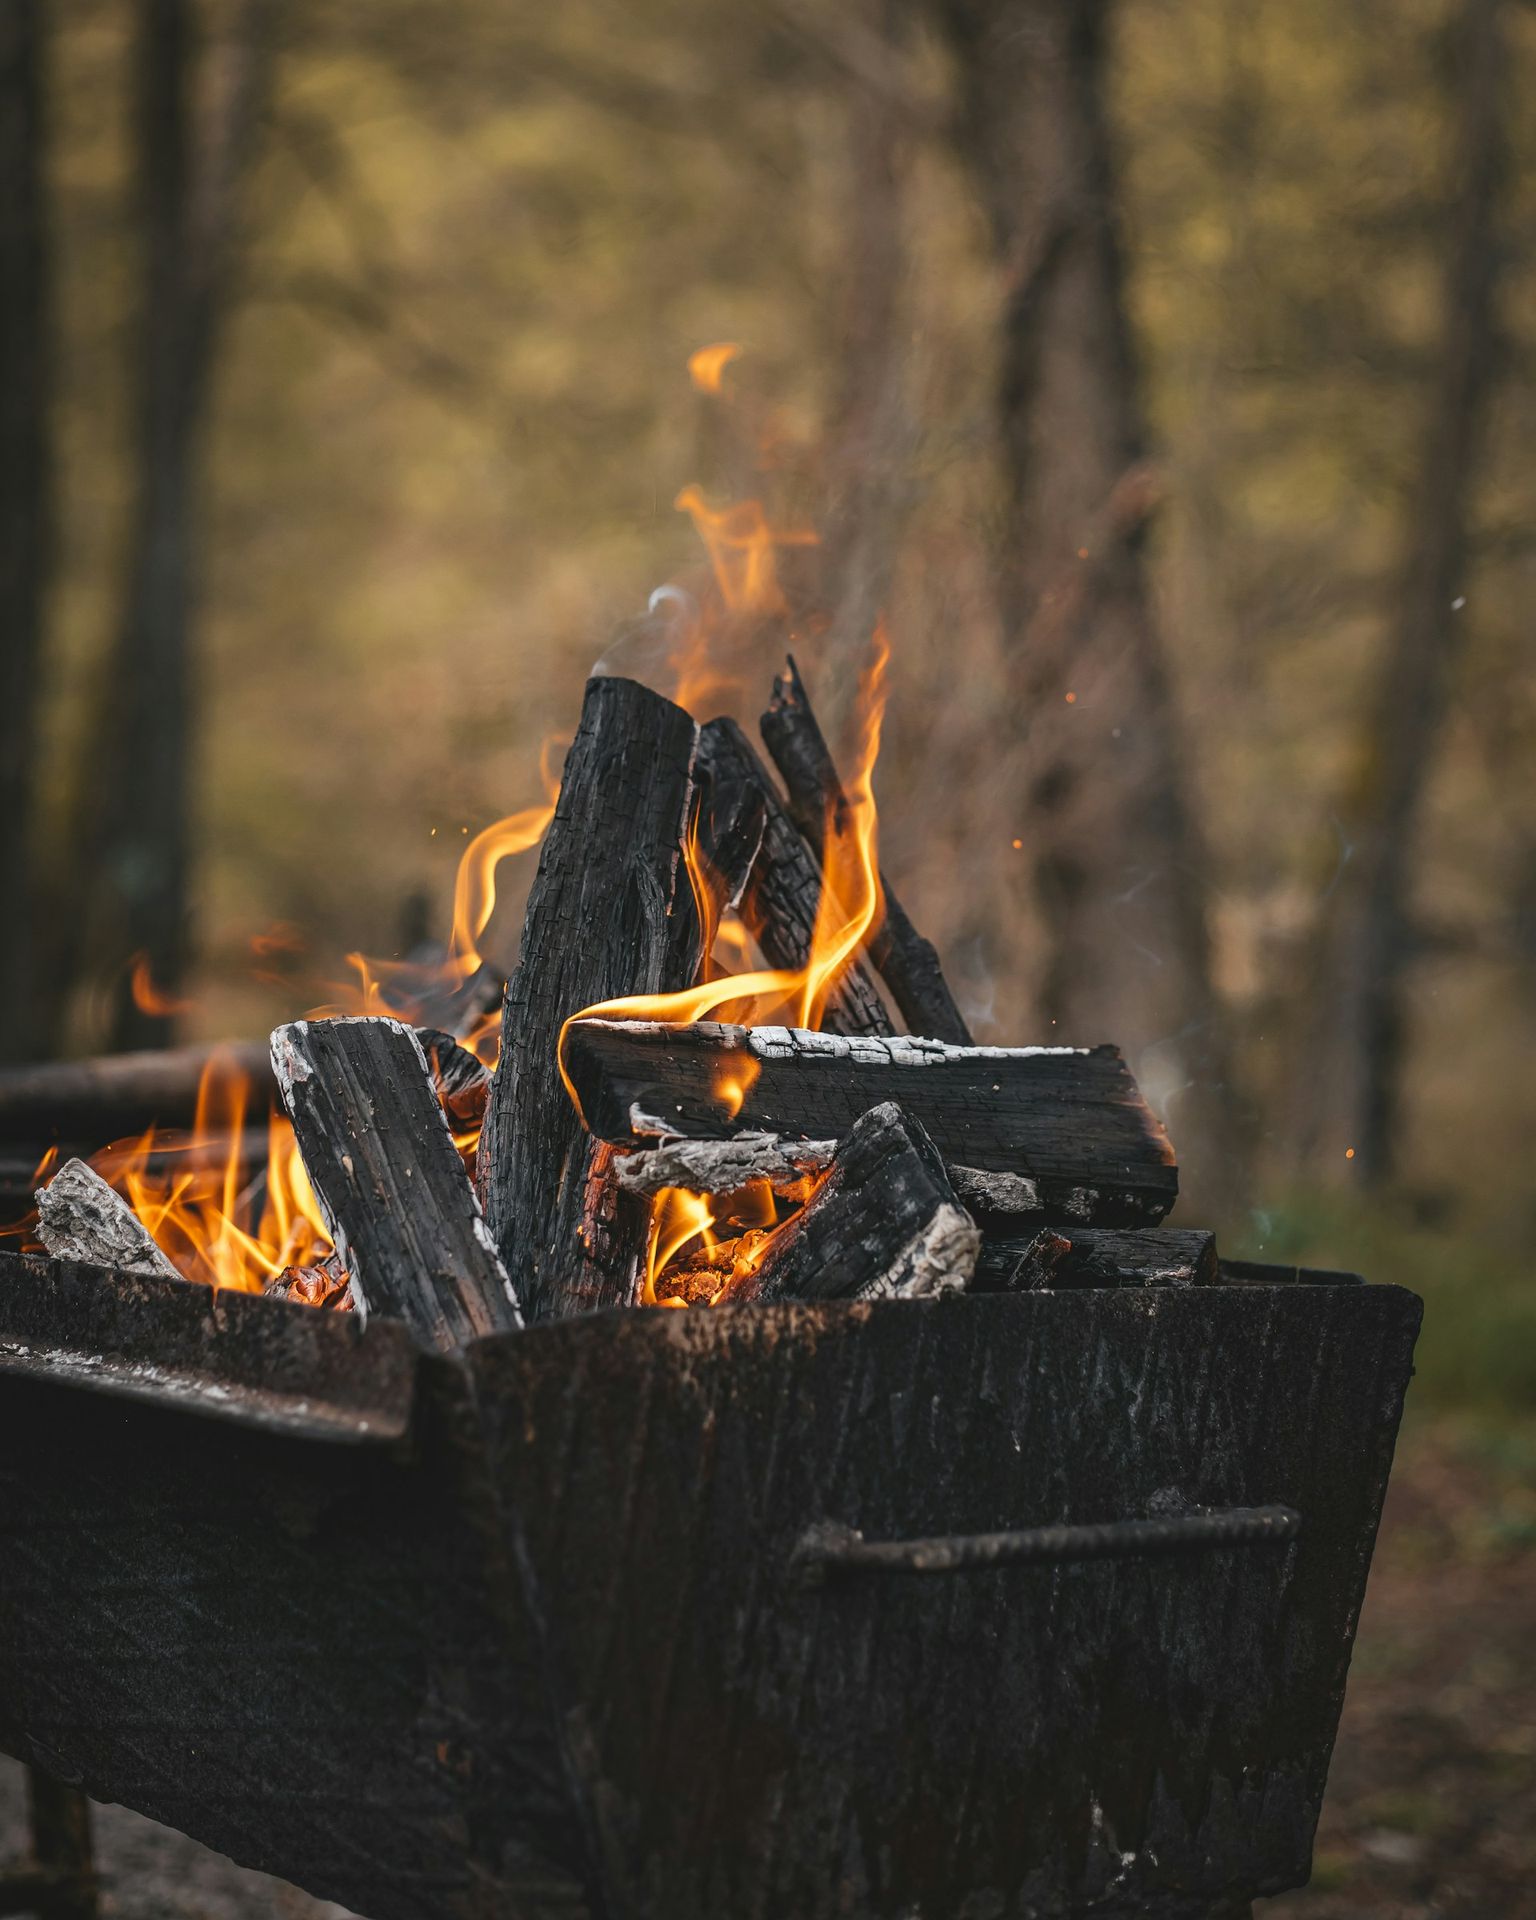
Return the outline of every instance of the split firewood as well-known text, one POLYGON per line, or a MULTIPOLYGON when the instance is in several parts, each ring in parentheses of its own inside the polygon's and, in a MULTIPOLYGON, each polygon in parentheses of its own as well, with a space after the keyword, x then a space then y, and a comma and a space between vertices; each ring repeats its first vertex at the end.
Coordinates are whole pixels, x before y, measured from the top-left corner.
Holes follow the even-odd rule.
POLYGON ((476 1337, 522 1325, 516 1295, 498 1258, 437 1097, 423 1049, 414 1029, 390 1019, 369 1018, 302 1021, 278 1028, 272 1037, 272 1063, 308 1175, 359 1311, 403 1320, 427 1346, 450 1353, 476 1337))
POLYGON ((74 1159, 65 1163, 36 1195, 39 1211, 38 1236, 51 1256, 112 1268, 131 1274, 179 1280, 184 1278, 156 1243, 129 1204, 82 1160, 74 1159))
MULTIPOLYGON (((810 955, 822 885, 820 861, 784 808, 769 775, 738 724, 723 717, 706 723, 700 732, 699 759, 700 784, 699 839, 708 867, 720 882, 722 897, 716 905, 738 911, 772 968, 803 968, 810 955)), ((849 1034, 892 1034, 896 1028, 864 963, 856 960, 830 994, 822 1020, 826 1031, 849 1034)))
POLYGON ((614 1178, 627 1191, 654 1196, 669 1187, 726 1197, 760 1183, 766 1183, 775 1194, 803 1202, 836 1151, 836 1141, 799 1141, 764 1132, 747 1132, 724 1139, 674 1139, 650 1149, 616 1154, 613 1161, 614 1178))
POLYGON ((620 1194, 606 1223, 600 1260, 584 1237, 593 1186, 592 1147, 564 1089, 558 1062, 559 1035, 568 1017, 595 1002, 689 986, 699 970, 700 930, 682 854, 691 806, 697 729, 684 710, 630 680, 602 677, 591 680, 530 895, 519 964, 506 993, 500 1054, 481 1140, 479 1178, 488 1223, 511 1281, 532 1318, 560 1315, 633 1299, 646 1244, 649 1208, 637 1196, 620 1194))
POLYGON ((884 1103, 863 1114, 840 1144, 824 1180, 806 1206, 768 1238, 757 1268, 731 1289, 731 1300, 764 1303, 787 1299, 854 1300, 925 1297, 964 1290, 970 1282, 980 1244, 979 1229, 957 1201, 936 1148, 923 1129, 894 1102, 884 1103))
POLYGON ((1026 1291, 1038 1288, 1180 1287, 1218 1283, 1219 1275, 1215 1236, 1208 1231, 1165 1229, 1137 1231, 1065 1228, 1038 1232, 1034 1236, 989 1239, 982 1248, 975 1281, 977 1290, 1026 1291))
POLYGON ((489 1093, 491 1075, 485 1065, 450 1034, 438 1029, 417 1027, 416 1031, 428 1063, 439 1098, 451 1127, 462 1130, 472 1129, 482 1124, 489 1093))
POLYGON ((288 1266, 271 1279, 263 1289, 265 1296, 324 1310, 348 1312, 355 1310, 350 1280, 343 1266, 332 1257, 313 1265, 288 1266))
MULTIPOLYGON (((813 847, 823 844, 829 820, 845 820, 850 804, 792 655, 785 671, 775 679, 772 702, 759 721, 763 739, 787 787, 791 816, 813 847)), ((971 1045, 972 1036, 945 981, 935 947, 917 932, 882 871, 880 881, 884 910, 868 944, 871 961, 887 984, 911 1032, 960 1045, 971 1045)))
POLYGON ((862 1112, 894 1098, 933 1137, 961 1201, 993 1228, 1012 1219, 1129 1226, 1159 1222, 1177 1197, 1177 1172, 1167 1139, 1115 1048, 958 1048, 915 1037, 855 1038, 785 1029, 595 1019, 574 1024, 566 1038, 566 1067, 591 1132, 622 1147, 686 1136, 738 1139, 744 1133, 771 1133, 812 1144, 844 1137, 862 1112))

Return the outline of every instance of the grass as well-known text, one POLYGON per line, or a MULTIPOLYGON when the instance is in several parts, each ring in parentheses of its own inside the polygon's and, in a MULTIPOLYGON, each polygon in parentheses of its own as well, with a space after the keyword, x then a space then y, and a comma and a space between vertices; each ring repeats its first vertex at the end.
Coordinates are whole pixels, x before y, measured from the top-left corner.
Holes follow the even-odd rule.
POLYGON ((1385 1203, 1372 1206, 1355 1200, 1304 1196, 1249 1216, 1246 1226, 1222 1235, 1222 1249, 1236 1257, 1349 1269, 1377 1282, 1396 1282, 1419 1294, 1425 1302, 1424 1324, 1418 1345, 1411 1407, 1468 1413, 1500 1421, 1536 1412, 1536 1276, 1528 1264, 1495 1246, 1441 1228, 1415 1225, 1385 1203))

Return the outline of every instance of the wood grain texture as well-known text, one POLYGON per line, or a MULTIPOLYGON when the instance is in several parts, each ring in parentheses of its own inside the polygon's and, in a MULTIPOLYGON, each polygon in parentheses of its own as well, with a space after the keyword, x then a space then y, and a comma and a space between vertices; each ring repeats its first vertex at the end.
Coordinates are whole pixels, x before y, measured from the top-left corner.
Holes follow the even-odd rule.
POLYGON ((494 1240, 524 1309, 535 1319, 631 1299, 644 1244, 649 1210, 635 1199, 619 1210, 598 1261, 587 1260, 579 1235, 589 1205, 589 1144, 561 1080, 556 1052, 562 1024, 585 1007, 613 997, 679 988, 693 983, 699 964, 699 929, 682 855, 691 802, 697 728, 683 710, 631 680, 600 677, 588 682, 578 731, 566 760, 557 810, 545 836, 525 920, 520 961, 507 990, 500 1054, 481 1139, 479 1185, 494 1240))
MULTIPOLYGON (((809 958, 822 886, 820 835, 808 842, 781 802, 770 777, 741 728, 733 720, 722 718, 707 722, 700 731, 700 846, 722 886, 722 904, 735 908, 772 967, 802 968, 809 958)), ((825 1031, 847 1034, 892 1034, 896 1029, 865 963, 857 958, 829 997, 823 1018, 825 1031)))
POLYGON ((890 1101, 863 1114, 838 1147, 825 1178, 807 1204, 773 1235, 760 1265, 731 1294, 734 1301, 763 1303, 787 1299, 854 1300, 928 1297, 965 1290, 975 1267, 981 1234, 957 1201, 940 1157, 924 1131, 890 1101))
MULTIPOLYGON (((760 732, 787 788, 792 819, 813 847, 823 844, 829 820, 845 820, 849 807, 847 796, 792 655, 775 681, 771 704, 760 720, 760 732)), ((880 880, 884 911, 869 942, 869 956, 888 986, 911 1032, 962 1046, 973 1044, 972 1035, 945 980, 935 947, 916 930, 882 870, 880 880)))
POLYGON ((1093 1914, 1095 1920, 1191 1920, 1304 1879, 1420 1309, 1398 1288, 1294 1284, 602 1315, 490 1338, 455 1360, 413 1352, 402 1328, 163 1282, 125 1280, 0 1254, 0 1746, 377 1920, 669 1920, 1093 1914), (855 1578, 810 1592, 792 1575, 795 1547, 813 1521, 841 1522, 877 1542, 1279 1503, 1304 1516, 1295 1544, 1174 1560, 1024 1567, 887 1585, 855 1578))
POLYGON ((1210 1231, 1183 1229, 1123 1230, 1073 1227, 1047 1230, 1031 1235, 987 1239, 977 1264, 977 1286, 1023 1291, 1033 1287, 1178 1287, 1215 1284, 1219 1276, 1215 1236, 1210 1231))
POLYGON ((313 1189, 350 1280, 353 1303, 360 1312, 401 1319, 425 1345, 450 1353, 478 1336, 521 1326, 518 1302, 494 1249, 467 1173, 455 1147, 415 1030, 391 1019, 306 1020, 277 1028, 272 1037, 273 1067, 313 1189))
POLYGON ((136 1274, 179 1280, 182 1276, 151 1236, 127 1201, 80 1159, 67 1161, 36 1194, 39 1214, 38 1236, 53 1256, 136 1274))
POLYGON ((1170 1146, 1116 1050, 960 1048, 908 1037, 856 1039, 784 1029, 593 1020, 573 1026, 566 1044, 567 1065, 588 1124, 597 1135, 619 1144, 676 1135, 727 1137, 737 1132, 768 1132, 815 1141, 839 1140, 870 1107, 892 1098, 928 1132, 949 1168, 960 1200, 971 1212, 1054 1216, 1105 1225, 1154 1224, 1172 1207, 1178 1184, 1170 1146), (745 1099, 733 1116, 717 1092, 724 1076, 746 1085, 745 1099))

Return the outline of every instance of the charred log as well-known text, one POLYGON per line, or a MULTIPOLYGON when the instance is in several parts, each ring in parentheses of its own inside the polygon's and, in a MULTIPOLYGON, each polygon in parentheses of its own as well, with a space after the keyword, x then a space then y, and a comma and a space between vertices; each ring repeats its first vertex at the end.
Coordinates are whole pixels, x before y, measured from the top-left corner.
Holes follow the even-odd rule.
POLYGON ((589 1142, 562 1084, 557 1056, 563 1023, 586 1006, 617 997, 681 988, 694 982, 699 963, 699 929, 681 853, 689 818, 697 729, 685 711, 630 680, 591 679, 528 904, 520 962, 507 990, 500 1055, 482 1134, 479 1178, 489 1226, 517 1296, 535 1318, 628 1299, 644 1250, 648 1209, 628 1196, 608 1222, 601 1263, 590 1258, 582 1235, 592 1184, 589 1142))
MULTIPOLYGON (((822 886, 821 863, 780 801, 771 779, 741 728, 733 720, 722 718, 707 722, 700 732, 699 763, 701 780, 700 845, 710 868, 720 879, 723 895, 720 905, 736 909, 772 967, 798 970, 809 960, 822 886)), ((824 1029, 835 1033, 889 1035, 895 1027, 867 968, 856 961, 830 995, 823 1017, 824 1029)))
POLYGON ((372 1018, 298 1022, 277 1029, 272 1038, 273 1065, 309 1177, 360 1311, 401 1319, 424 1344, 448 1353, 484 1334, 522 1325, 515 1293, 495 1253, 475 1196, 438 1101, 421 1044, 413 1029, 392 1020, 372 1018))
POLYGON ((705 1023, 687 1027, 593 1019, 571 1026, 564 1057, 587 1124, 597 1136, 621 1145, 683 1136, 727 1138, 764 1131, 812 1143, 840 1139, 870 1107, 892 1098, 931 1135, 964 1205, 976 1204, 991 1219, 1039 1217, 1105 1225, 1156 1224, 1177 1197, 1177 1173, 1166 1136, 1143 1101, 1116 1048, 960 1048, 913 1037, 856 1039, 777 1028, 750 1029, 705 1023), (719 1090, 728 1082, 745 1091, 727 1101, 719 1090))
MULTIPOLYGON (((845 819, 850 804, 793 658, 789 655, 786 670, 775 679, 772 703, 759 722, 763 738, 786 785, 792 817, 813 848, 823 845, 829 824, 845 819)), ((880 881, 884 912, 868 944, 871 961, 887 984, 909 1028, 917 1034, 959 1045, 972 1045, 972 1036, 945 981, 935 947, 917 932, 882 871, 880 881)))
POLYGON ((1027 1291, 1034 1288, 1169 1287, 1216 1284, 1220 1278, 1214 1234, 1207 1231, 1166 1229, 1139 1231, 1070 1229, 1059 1232, 1044 1231, 1029 1237, 990 1239, 984 1244, 977 1266, 976 1287, 983 1290, 1027 1291))
POLYGON ((938 1153, 924 1130, 891 1101, 864 1113, 841 1143, 823 1182, 807 1205, 771 1236, 756 1271, 732 1290, 732 1300, 761 1302, 795 1299, 923 1298, 968 1287, 981 1240, 977 1227, 957 1201, 938 1153))
POLYGON ((833 1158, 836 1142, 788 1140, 776 1134, 748 1132, 725 1139, 675 1139, 648 1150, 616 1154, 613 1163, 614 1177, 624 1190, 651 1196, 671 1187, 723 1196, 738 1193, 759 1182, 766 1182, 773 1192, 799 1201, 808 1198, 816 1177, 833 1158))
POLYGON ((183 1277, 153 1239, 128 1202, 85 1163, 77 1159, 66 1162, 47 1185, 38 1190, 39 1238, 52 1256, 137 1274, 179 1280, 183 1277))
POLYGON ((91 1141, 99 1145, 132 1133, 142 1133, 151 1125, 182 1127, 192 1124, 201 1080, 216 1057, 227 1059, 231 1076, 247 1076, 256 1086, 273 1092, 270 1060, 265 1046, 240 1044, 216 1048, 196 1047, 119 1054, 91 1060, 33 1064, 0 1069, 0 1140, 36 1143, 38 1155, 54 1139, 91 1141))
POLYGON ((332 1258, 313 1265, 289 1266, 267 1283, 263 1291, 265 1296, 324 1310, 348 1312, 355 1310, 349 1277, 341 1264, 332 1258))
POLYGON ((425 1054, 439 1100, 452 1128, 471 1129, 482 1125, 489 1094, 491 1076, 484 1064, 449 1033, 434 1028, 417 1028, 417 1037, 425 1054))

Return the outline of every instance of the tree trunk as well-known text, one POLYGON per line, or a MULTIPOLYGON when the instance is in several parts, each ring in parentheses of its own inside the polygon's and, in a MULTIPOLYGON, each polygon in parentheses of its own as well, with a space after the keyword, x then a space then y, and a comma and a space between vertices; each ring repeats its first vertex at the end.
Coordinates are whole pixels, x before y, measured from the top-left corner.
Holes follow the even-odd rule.
POLYGON ((1212 984, 1206 920, 1206 857, 1181 783, 1181 742, 1142 558, 1143 533, 1155 502, 1127 317, 1115 178, 1105 113, 1105 0, 933 0, 958 64, 956 138, 982 197, 1004 282, 999 409, 1010 518, 1000 608, 1013 662, 1009 695, 1019 733, 1017 815, 1046 932, 1039 995, 1051 1040, 1119 1039, 1154 1103, 1166 1107, 1187 1164, 1208 1193, 1241 1172, 1223 1016, 1212 984))
POLYGON ((43 0, 10 0, 0 12, 0 259, 0 914, 0 1059, 23 1059, 32 1048, 31 964, 36 698, 51 528, 48 432, 51 374, 47 342, 48 256, 43 170, 43 0))
POLYGON ((163 993, 178 986, 188 958, 189 811, 195 740, 191 644, 197 543, 197 476, 217 344, 236 256, 240 189, 270 88, 276 0, 246 0, 227 51, 223 87, 206 129, 195 115, 196 9, 191 0, 139 0, 136 51, 135 161, 144 246, 138 375, 137 476, 124 603, 104 683, 100 746, 88 776, 97 794, 111 796, 83 831, 99 955, 118 965, 111 1043, 118 1048, 163 1044, 170 1036, 170 1017, 136 1006, 129 982, 129 956, 145 954, 151 980, 163 993))
POLYGON ((1304 1047, 1295 1050, 1294 1138, 1326 1170, 1343 1170, 1347 1151, 1366 1184, 1380 1185, 1394 1173, 1400 1135, 1405 973, 1412 956, 1409 895, 1422 804, 1443 722, 1450 674, 1464 627, 1461 598, 1467 564, 1468 524, 1483 415, 1497 349, 1498 220, 1508 116, 1502 0, 1466 0, 1459 25, 1452 183, 1448 200, 1440 351, 1427 393, 1420 464, 1407 508, 1395 611, 1357 747, 1353 788, 1341 810, 1347 861, 1326 900, 1315 943, 1304 1047))

